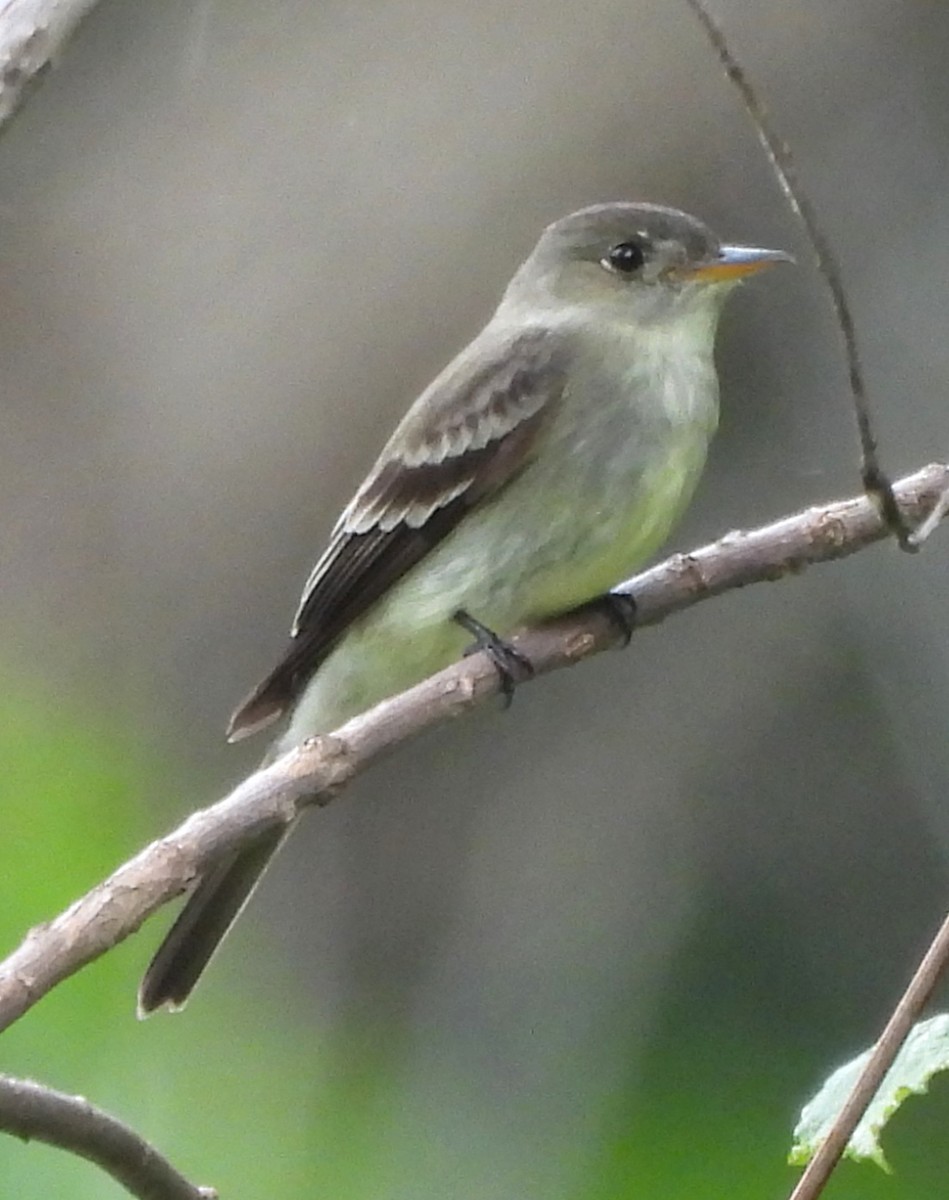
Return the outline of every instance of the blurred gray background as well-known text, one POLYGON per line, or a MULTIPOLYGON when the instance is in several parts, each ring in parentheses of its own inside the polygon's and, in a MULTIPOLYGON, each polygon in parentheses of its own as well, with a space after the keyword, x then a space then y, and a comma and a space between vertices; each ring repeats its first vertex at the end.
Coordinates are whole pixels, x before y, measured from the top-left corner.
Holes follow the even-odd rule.
MULTIPOLYGON (((689 208, 729 239, 788 248, 800 267, 760 278, 729 306, 721 335, 722 426, 707 475, 674 549, 858 489, 857 457, 838 340, 824 292, 743 113, 684 5, 653 0, 328 2, 224 0, 104 1, 0 144, 0 354, 3 364, 0 451, 0 624, 4 667, 124 724, 158 760, 174 764, 174 787, 157 778, 146 827, 155 834, 233 785, 262 749, 221 742, 228 711, 279 653, 300 587, 337 513, 408 401, 478 328, 543 223, 589 201, 639 197, 689 208)), ((636 637, 631 647, 521 691, 510 714, 488 711, 404 749, 300 829, 194 1003, 251 980, 255 1002, 278 1012, 291 971, 315 1028, 359 1019, 403 1030, 400 1082, 407 1111, 424 1112, 434 1139, 495 1147, 491 1168, 448 1195, 571 1195, 559 1146, 582 1143, 586 1121, 641 1070, 671 997, 706 1012, 725 995, 740 996, 744 1021, 786 1025, 827 1060, 868 1042, 945 904, 949 842, 945 538, 912 559, 887 545, 797 579, 724 597, 636 637)), ((719 2, 714 6, 785 135, 841 259, 860 330, 886 466, 899 475, 946 454, 949 441, 949 161, 949 8, 889 0, 719 2)), ((136 970, 160 935, 153 924, 138 940, 136 970)))

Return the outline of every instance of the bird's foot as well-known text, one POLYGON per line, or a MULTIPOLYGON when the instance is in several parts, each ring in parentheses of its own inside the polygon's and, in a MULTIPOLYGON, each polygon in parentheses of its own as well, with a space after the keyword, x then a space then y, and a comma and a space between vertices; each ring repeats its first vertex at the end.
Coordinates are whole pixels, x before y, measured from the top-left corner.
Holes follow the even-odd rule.
POLYGON ((521 683, 533 677, 534 669, 529 659, 512 645, 504 640, 465 610, 460 608, 453 615, 453 621, 474 637, 475 642, 464 651, 465 656, 481 651, 487 652, 498 674, 505 708, 510 706, 515 689, 521 683))
POLYGON ((637 624, 637 608, 635 599, 631 594, 623 592, 610 592, 591 602, 590 607, 597 608, 604 613, 620 634, 623 648, 629 645, 637 624))

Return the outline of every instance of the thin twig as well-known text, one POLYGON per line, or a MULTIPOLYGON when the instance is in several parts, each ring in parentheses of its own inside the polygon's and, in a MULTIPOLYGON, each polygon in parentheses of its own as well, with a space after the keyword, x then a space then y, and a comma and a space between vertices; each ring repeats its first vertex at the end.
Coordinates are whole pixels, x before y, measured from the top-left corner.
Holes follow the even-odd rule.
POLYGON ((949 915, 947 915, 887 1023, 870 1057, 855 1084, 845 1104, 823 1142, 798 1181, 788 1200, 817 1200, 862 1117, 933 992, 949 961, 949 915))
POLYGON ((722 29, 708 11, 703 0, 687 0, 718 56, 729 78, 737 88, 790 207, 799 219, 813 249, 818 268, 828 287, 843 344, 862 458, 861 475, 864 488, 879 506, 885 521, 904 551, 915 552, 925 538, 907 522, 893 492, 893 486, 880 464, 854 322, 837 257, 817 218, 816 212, 801 184, 789 145, 774 129, 768 112, 744 70, 734 56, 722 29))
MULTIPOLYGON (((333 733, 313 739, 246 779, 224 801, 195 813, 175 831, 149 846, 55 919, 31 931, 20 946, 0 966, 0 1031, 24 1013, 54 986, 134 932, 146 918, 193 883, 214 860, 254 841, 261 833, 294 819, 304 806, 327 802, 371 763, 421 731, 465 713, 499 691, 498 674, 484 653, 471 656, 352 720, 333 733)), ((635 597, 638 625, 656 624, 675 612, 732 589, 800 572, 807 565, 846 557, 888 536, 888 530, 872 500, 864 495, 811 509, 750 532, 735 532, 693 553, 673 556, 621 586, 635 597)), ((540 674, 574 664, 621 640, 617 625, 601 609, 590 608, 526 632, 513 640, 540 674)), ((908 518, 918 523, 933 509, 949 486, 949 464, 934 464, 899 482, 894 491, 908 518)))
POLYGON ((31 1081, 0 1075, 0 1129, 25 1141, 36 1140, 63 1149, 93 1162, 140 1200, 217 1200, 216 1189, 193 1185, 147 1142, 122 1122, 78 1096, 68 1095, 31 1081))

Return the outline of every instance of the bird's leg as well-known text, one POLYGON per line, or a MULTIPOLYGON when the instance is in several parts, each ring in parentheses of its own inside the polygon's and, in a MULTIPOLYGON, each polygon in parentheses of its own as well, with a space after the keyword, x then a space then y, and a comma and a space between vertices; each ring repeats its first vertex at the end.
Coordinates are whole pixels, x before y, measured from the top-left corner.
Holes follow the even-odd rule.
POLYGON ((462 608, 452 615, 452 620, 474 637, 475 642, 464 651, 465 656, 483 650, 488 654, 499 676, 501 692, 505 699, 504 707, 509 708, 516 686, 535 675, 533 665, 527 657, 462 608))
POLYGON ((612 592, 599 597, 584 607, 602 612, 610 621, 618 631, 622 639, 623 648, 629 645, 637 624, 637 608, 635 599, 631 594, 624 592, 612 592))

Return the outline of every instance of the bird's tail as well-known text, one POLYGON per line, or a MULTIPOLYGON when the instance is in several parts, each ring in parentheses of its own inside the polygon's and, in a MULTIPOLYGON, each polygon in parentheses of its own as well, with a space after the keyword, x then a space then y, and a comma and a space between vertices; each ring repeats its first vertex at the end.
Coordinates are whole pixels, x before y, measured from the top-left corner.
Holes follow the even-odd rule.
POLYGON ((138 1014, 142 1018, 162 1007, 175 1011, 183 1007, 205 968, 253 892, 269 864, 293 826, 283 826, 266 834, 253 845, 229 856, 209 870, 190 897, 149 964, 139 989, 138 1014))

